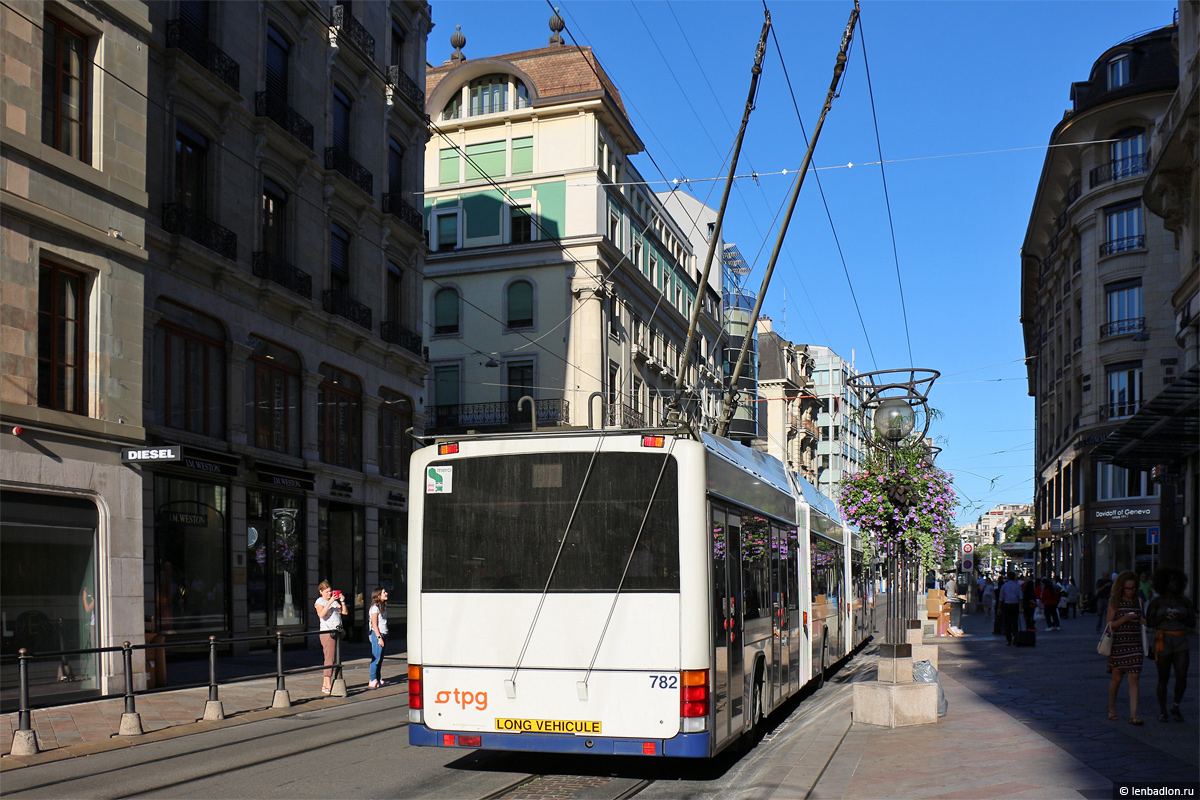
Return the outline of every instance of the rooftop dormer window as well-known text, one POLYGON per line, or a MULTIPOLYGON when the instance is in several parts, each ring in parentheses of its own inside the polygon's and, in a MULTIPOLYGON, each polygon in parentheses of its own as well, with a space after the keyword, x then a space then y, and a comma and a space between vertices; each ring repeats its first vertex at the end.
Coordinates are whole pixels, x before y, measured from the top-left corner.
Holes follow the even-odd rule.
POLYGON ((1108 62, 1107 71, 1107 88, 1111 90, 1128 84, 1130 80, 1129 65, 1129 56, 1126 54, 1113 58, 1108 62))
POLYGON ((468 110, 468 116, 480 116, 529 107, 530 103, 528 87, 520 80, 508 74, 494 73, 471 80, 445 106, 442 113, 442 120, 462 118, 464 105, 468 110))

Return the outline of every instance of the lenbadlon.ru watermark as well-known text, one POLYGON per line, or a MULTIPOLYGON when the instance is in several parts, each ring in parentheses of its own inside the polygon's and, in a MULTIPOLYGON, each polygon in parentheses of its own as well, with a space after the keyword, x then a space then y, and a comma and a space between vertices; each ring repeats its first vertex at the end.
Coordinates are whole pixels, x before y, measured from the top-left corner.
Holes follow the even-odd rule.
POLYGON ((1121 798, 1150 797, 1168 797, 1195 798, 1200 792, 1200 782, 1126 782, 1113 784, 1113 796, 1114 800, 1121 798))

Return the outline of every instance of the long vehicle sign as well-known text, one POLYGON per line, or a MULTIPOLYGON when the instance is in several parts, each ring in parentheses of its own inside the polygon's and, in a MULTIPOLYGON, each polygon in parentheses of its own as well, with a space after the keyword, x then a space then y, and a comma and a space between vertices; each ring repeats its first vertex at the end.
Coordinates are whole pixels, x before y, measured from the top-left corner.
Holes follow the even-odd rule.
POLYGON ((495 723, 495 730, 505 732, 569 733, 574 734, 601 734, 601 721, 533 719, 514 719, 496 718, 495 723))

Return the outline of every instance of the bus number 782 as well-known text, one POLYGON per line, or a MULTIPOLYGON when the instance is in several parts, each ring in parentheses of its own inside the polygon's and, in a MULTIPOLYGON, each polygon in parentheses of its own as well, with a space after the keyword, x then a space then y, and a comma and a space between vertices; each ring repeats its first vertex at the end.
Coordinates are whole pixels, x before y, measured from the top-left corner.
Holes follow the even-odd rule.
POLYGON ((678 689, 678 675, 650 675, 652 688, 667 689, 678 689))

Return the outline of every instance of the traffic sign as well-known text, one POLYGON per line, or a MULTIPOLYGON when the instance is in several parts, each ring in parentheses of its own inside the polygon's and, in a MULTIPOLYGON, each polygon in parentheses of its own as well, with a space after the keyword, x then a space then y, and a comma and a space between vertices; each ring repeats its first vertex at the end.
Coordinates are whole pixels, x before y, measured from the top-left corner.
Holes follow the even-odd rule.
POLYGON ((1147 545, 1159 545, 1159 527, 1156 526, 1147 528, 1147 545))
POLYGON ((963 541, 961 547, 962 552, 964 555, 968 555, 973 552, 974 544, 969 541, 963 541))
POLYGON ((968 557, 963 559, 961 563, 961 572, 972 572, 974 567, 973 559, 968 557))

